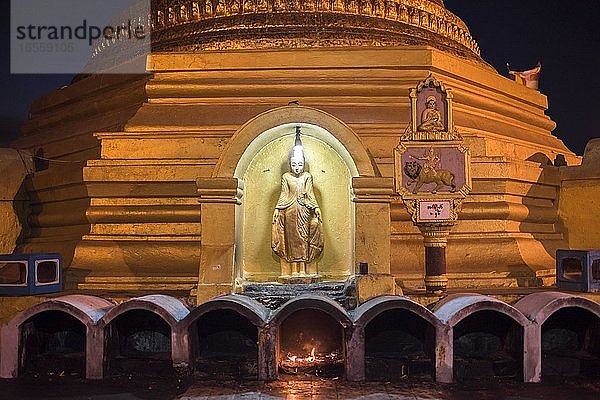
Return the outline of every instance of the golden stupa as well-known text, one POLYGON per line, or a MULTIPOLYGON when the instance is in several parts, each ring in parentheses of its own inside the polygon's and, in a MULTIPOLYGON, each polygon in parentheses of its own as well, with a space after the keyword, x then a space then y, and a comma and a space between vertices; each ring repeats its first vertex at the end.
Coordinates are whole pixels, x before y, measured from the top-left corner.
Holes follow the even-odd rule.
POLYGON ((79 76, 72 84, 36 101, 14 147, 56 161, 30 175, 14 179, 26 186, 29 215, 4 229, 21 234, 3 244, 2 252, 62 252, 66 266, 66 289, 83 292, 118 291, 132 297, 143 292, 171 293, 203 301, 217 294, 243 290, 244 283, 276 281, 280 267, 269 246, 272 214, 296 125, 302 128, 308 166, 314 178, 315 192, 323 213, 325 244, 319 267, 322 280, 344 280, 354 275, 358 262, 369 262, 369 272, 379 276, 373 283, 375 292, 392 293, 395 285, 408 289, 423 286, 424 253, 421 235, 394 190, 394 150, 410 120, 409 90, 431 75, 453 91, 453 122, 470 150, 473 187, 448 240, 447 257, 449 287, 536 286, 553 283, 555 249, 570 247, 569 226, 560 217, 561 170, 549 162, 562 154, 570 166, 581 162, 552 132, 556 125, 546 114, 547 96, 500 75, 480 57, 479 47, 462 20, 447 10, 441 0, 233 0, 229 1, 153 0, 150 20, 153 30, 147 75, 79 76))

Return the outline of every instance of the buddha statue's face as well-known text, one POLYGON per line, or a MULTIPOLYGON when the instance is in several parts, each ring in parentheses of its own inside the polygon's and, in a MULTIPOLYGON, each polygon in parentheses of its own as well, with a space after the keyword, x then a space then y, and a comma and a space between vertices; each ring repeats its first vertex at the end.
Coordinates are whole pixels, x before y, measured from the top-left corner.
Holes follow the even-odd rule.
POLYGON ((298 175, 302 173, 304 170, 304 158, 301 152, 296 152, 295 150, 292 156, 291 155, 290 163, 291 171, 294 175, 298 175))

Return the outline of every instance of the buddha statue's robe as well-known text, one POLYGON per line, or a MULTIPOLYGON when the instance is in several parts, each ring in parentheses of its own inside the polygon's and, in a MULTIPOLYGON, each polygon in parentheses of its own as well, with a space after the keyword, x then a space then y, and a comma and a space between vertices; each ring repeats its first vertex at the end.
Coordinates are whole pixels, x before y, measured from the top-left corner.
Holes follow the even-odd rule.
POLYGON ((309 263, 318 258, 323 249, 322 223, 314 211, 319 207, 313 192, 313 180, 311 174, 307 172, 303 172, 296 176, 289 172, 285 172, 282 177, 280 196, 276 206, 277 211, 272 228, 272 248, 278 256, 288 262, 304 262, 309 263))

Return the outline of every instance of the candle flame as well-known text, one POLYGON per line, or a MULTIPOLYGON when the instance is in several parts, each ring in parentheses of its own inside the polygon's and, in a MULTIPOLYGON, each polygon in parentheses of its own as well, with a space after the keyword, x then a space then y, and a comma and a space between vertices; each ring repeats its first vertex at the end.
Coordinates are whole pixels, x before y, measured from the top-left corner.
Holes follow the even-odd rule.
POLYGON ((316 360, 315 351, 316 353, 316 348, 313 347, 309 355, 305 357, 300 356, 296 355, 292 355, 288 354, 287 358, 290 362, 294 363, 303 364, 311 364, 315 362, 316 360))
POLYGON ((309 357, 307 357, 307 361, 311 363, 315 361, 315 348, 313 347, 311 351, 311 353, 309 357))

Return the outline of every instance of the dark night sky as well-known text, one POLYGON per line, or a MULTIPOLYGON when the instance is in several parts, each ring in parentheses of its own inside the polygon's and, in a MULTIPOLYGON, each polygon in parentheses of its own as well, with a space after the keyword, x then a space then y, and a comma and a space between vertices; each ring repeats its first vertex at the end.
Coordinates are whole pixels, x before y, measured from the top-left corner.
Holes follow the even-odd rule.
MULTIPOLYGON (((561 138, 569 148, 578 154, 582 154, 586 143, 591 137, 599 137, 600 97, 600 0, 595 0, 445 0, 446 7, 464 20, 480 46, 482 57, 502 74, 507 76, 505 62, 510 62, 512 68, 518 70, 530 69, 540 60, 543 66, 540 88, 549 98, 549 114, 558 124, 554 134, 561 138)), ((0 16, 1 22, 0 31, 0 146, 5 146, 17 133, 19 124, 27 117, 30 103, 36 98, 68 83, 72 77, 67 75, 11 75, 9 58, 10 0, 1 0, 0 16)))

